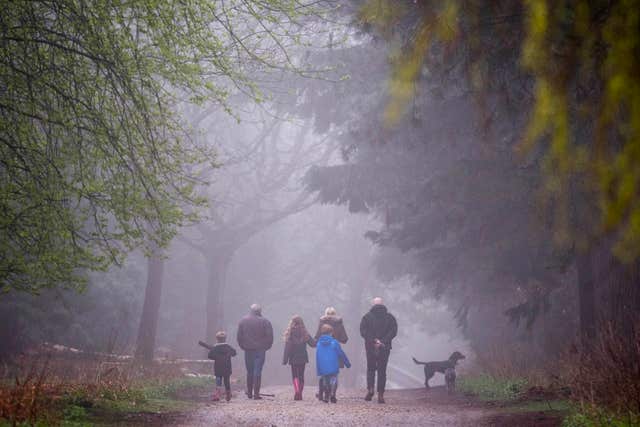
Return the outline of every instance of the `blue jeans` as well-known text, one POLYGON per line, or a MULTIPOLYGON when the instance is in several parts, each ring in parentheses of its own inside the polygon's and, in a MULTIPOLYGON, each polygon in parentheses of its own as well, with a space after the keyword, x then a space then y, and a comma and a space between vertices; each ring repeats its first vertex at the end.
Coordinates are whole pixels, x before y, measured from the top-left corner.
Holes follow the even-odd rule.
POLYGON ((261 376, 263 366, 265 362, 266 354, 266 350, 246 350, 245 353, 245 364, 248 376, 255 378, 261 376))
POLYGON ((338 374, 334 374, 330 375, 325 375, 320 377, 320 397, 322 397, 323 390, 326 393, 330 393, 331 397, 335 398, 338 385, 338 374))

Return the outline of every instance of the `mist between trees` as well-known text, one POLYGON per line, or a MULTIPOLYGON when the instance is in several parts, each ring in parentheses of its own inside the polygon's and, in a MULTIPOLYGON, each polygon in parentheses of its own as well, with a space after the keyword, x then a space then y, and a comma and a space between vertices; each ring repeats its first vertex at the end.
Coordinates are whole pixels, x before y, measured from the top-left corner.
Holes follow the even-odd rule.
MULTIPOLYGON (((418 386, 423 381, 410 359, 443 360, 455 349, 471 354, 465 365, 511 376, 536 371, 555 376, 561 360, 595 354, 605 339, 621 342, 635 361, 640 323, 640 107, 638 1, 567 1, 426 2, 379 0, 310 2, 287 0, 111 3, 60 1, 48 2, 2 2, 0 72, 0 357, 7 360, 46 341, 91 350, 131 354, 148 362, 160 353, 174 357, 204 357, 197 340, 212 340, 219 329, 234 337, 237 320, 258 301, 280 335, 292 314, 301 314, 311 331, 327 305, 344 317, 354 366, 364 365, 358 323, 373 296, 382 295, 401 326, 391 363, 395 369, 416 374, 396 377, 396 387, 418 386)), ((264 375, 283 382, 289 374, 276 368, 283 341, 278 339, 264 375)), ((363 371, 353 368, 347 383, 361 384, 363 371)))

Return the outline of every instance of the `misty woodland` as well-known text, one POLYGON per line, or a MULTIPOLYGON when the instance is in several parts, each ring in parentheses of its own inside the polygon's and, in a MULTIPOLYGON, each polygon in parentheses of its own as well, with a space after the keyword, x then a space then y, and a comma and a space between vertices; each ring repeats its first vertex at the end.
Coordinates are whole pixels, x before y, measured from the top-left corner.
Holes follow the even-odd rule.
POLYGON ((640 426, 640 0, 0 0, 0 426, 562 426, 567 427, 640 426))

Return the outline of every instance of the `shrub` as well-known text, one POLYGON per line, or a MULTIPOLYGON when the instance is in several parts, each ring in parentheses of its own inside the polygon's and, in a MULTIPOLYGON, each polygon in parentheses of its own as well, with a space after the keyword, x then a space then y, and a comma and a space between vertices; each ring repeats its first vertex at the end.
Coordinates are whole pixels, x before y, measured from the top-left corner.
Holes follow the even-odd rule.
POLYGON ((572 398, 586 405, 604 407, 609 413, 620 414, 640 414, 640 322, 633 325, 626 325, 630 329, 628 334, 620 334, 610 325, 602 330, 598 338, 589 349, 574 353, 569 359, 566 368, 566 381, 571 390, 572 398))

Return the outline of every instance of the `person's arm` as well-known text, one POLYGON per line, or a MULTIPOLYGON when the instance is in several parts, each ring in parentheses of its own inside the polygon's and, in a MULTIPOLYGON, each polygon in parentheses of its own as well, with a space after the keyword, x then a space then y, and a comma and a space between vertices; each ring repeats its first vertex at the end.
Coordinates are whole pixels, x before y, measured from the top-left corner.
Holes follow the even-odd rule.
POLYGON ((289 359, 290 351, 291 347, 291 343, 288 339, 285 344, 284 352, 283 356, 283 360, 282 364, 285 365, 288 363, 289 359))
POLYGON ((391 343, 392 339, 396 337, 397 333, 398 325, 397 327, 397 322, 394 316, 390 314, 388 314, 389 320, 389 327, 387 330, 385 335, 381 341, 386 345, 388 345, 391 343))
POLYGON ((317 330, 315 336, 313 337, 316 342, 318 342, 317 341, 321 335, 321 331, 322 321, 319 321, 318 324, 317 330))
POLYGON ((368 324, 366 315, 362 317, 360 325, 360 333, 363 339, 364 338, 366 341, 368 338, 368 324))
POLYGON ((337 344, 338 353, 340 358, 342 358, 345 367, 350 368, 351 366, 351 364, 349 360, 339 344, 337 344))
POLYGON ((266 346, 267 350, 271 348, 273 344, 273 328, 271 322, 267 320, 266 323, 266 328, 265 332, 266 336, 265 341, 267 345, 266 346))
POLYGON ((342 320, 340 320, 338 324, 336 336, 336 338, 340 343, 345 344, 347 343, 348 339, 348 338, 344 324, 342 320))
POLYGON ((241 321, 238 326, 237 335, 237 341, 239 346, 242 350, 246 350, 244 346, 244 330, 242 321, 241 321))
POLYGON ((233 357, 237 355, 237 352, 235 348, 230 345, 229 346, 229 350, 230 348, 229 354, 230 352, 230 357, 233 357))
POLYGON ((317 341, 317 340, 310 336, 308 340, 307 339, 307 344, 311 347, 316 347, 317 341))

